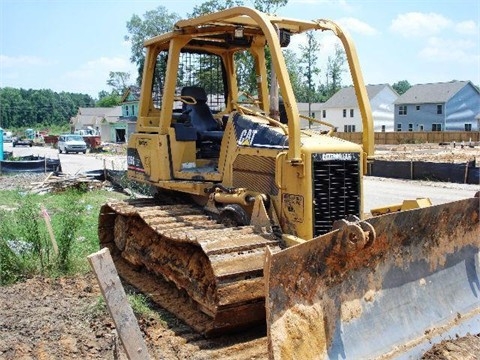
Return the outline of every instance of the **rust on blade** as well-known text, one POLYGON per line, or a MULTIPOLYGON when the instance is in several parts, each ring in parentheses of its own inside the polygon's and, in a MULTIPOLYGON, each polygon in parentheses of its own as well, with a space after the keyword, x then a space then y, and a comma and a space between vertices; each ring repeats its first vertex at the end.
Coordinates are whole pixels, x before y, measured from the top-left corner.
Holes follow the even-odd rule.
MULTIPOLYGON (((450 321, 452 316, 480 307, 479 260, 480 237, 479 218, 479 197, 451 203, 374 217, 356 225, 348 224, 323 236, 271 255, 267 262, 267 325, 272 357, 305 359, 314 358, 336 358, 343 355, 349 358, 375 358, 396 347, 416 342, 415 336, 423 336, 433 325, 450 321), (386 335, 384 340, 370 338, 369 333, 386 335), (375 236, 370 236, 369 227, 373 227, 375 236), (365 236, 361 236, 358 227, 362 229, 365 236)), ((480 326, 480 319, 473 318, 474 326, 480 326)))

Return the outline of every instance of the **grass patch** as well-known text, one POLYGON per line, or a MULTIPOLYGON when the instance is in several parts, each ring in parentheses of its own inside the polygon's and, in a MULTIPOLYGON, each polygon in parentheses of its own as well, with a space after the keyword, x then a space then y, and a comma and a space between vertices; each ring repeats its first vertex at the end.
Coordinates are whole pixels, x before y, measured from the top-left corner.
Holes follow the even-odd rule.
POLYGON ((124 194, 102 190, 89 192, 78 190, 70 190, 62 193, 41 195, 27 193, 19 191, 0 191, 0 285, 17 282, 38 274, 53 277, 64 275, 71 275, 91 271, 85 256, 99 250, 97 229, 98 225, 98 218, 100 207, 109 200, 127 198, 124 194), (58 254, 55 249, 45 218, 50 218, 52 232, 58 247, 58 254))
POLYGON ((129 303, 130 304, 135 315, 140 316, 147 318, 154 316, 155 313, 151 310, 149 303, 149 299, 144 295, 140 293, 131 293, 126 295, 129 303))

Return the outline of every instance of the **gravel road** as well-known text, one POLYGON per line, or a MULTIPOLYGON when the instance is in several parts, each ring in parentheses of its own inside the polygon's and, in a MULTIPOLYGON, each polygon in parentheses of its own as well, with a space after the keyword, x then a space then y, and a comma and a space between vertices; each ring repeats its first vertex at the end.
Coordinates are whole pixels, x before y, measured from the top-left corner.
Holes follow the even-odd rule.
POLYGON ((374 208, 392 204, 399 204, 406 199, 413 199, 425 197, 430 199, 434 205, 463 199, 473 197, 477 191, 480 191, 480 185, 461 184, 426 181, 416 181, 386 178, 365 176, 364 179, 365 195, 364 200, 364 207, 365 211, 369 211, 374 208))
POLYGON ((85 154, 79 153, 59 154, 58 149, 53 148, 50 146, 40 146, 26 147, 22 146, 12 147, 12 143, 4 143, 4 151, 9 152, 13 152, 13 157, 19 157, 32 155, 56 159, 60 159, 63 173, 68 174, 73 174, 106 168, 116 170, 126 170, 126 155, 114 155, 110 153, 89 153, 85 154))

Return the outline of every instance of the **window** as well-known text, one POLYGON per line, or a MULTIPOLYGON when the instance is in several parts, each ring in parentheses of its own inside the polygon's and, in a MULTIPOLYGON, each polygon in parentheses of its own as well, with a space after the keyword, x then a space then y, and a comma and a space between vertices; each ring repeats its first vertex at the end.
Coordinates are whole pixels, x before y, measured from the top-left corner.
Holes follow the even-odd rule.
POLYGON ((322 117, 325 118, 326 118, 326 110, 322 110, 322 117))
POLYGON ((420 105, 416 105, 416 110, 419 111, 420 109, 420 105))
POLYGON ((344 132, 355 132, 355 125, 344 125, 344 132))
POLYGON ((408 131, 412 132, 413 130, 413 123, 409 123, 408 126, 408 131))
POLYGON ((442 114, 443 112, 443 108, 442 104, 437 104, 437 114, 442 114))
POLYGON ((472 131, 472 124, 468 123, 466 123, 465 126, 465 131, 472 131))
POLYGON ((407 106, 405 105, 400 105, 399 108, 399 113, 397 114, 402 115, 407 115, 407 106))
POLYGON ((398 123, 397 125, 397 129, 395 130, 399 131, 402 131, 402 124, 398 123))
POLYGON ((442 129, 441 124, 432 124, 432 131, 442 131, 442 129))
POLYGON ((312 112, 311 117, 315 119, 315 112, 312 112))
POLYGON ((383 125, 381 127, 381 132, 385 132, 386 131, 386 127, 387 126, 383 125))
POLYGON ((424 125, 423 124, 419 124, 419 128, 418 131, 424 131, 424 125))
POLYGON ((345 114, 347 114, 347 110, 345 109, 343 109, 343 116, 344 118, 348 116, 345 114))
POLYGON ((135 105, 131 105, 131 108, 132 116, 135 115, 134 106, 135 105))
POLYGON ((350 117, 354 117, 354 109, 350 109, 350 117))
POLYGON ((129 109, 128 105, 126 106, 125 107, 125 115, 128 116, 129 116, 129 109))

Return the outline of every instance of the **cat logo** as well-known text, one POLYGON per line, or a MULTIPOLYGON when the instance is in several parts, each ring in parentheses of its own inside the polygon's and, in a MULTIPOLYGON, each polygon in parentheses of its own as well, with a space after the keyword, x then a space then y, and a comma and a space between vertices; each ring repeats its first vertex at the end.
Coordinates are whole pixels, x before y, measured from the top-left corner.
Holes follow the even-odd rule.
POLYGON ((238 140, 238 144, 244 146, 250 146, 252 145, 256 134, 257 134, 258 130, 245 129, 241 132, 240 136, 238 140))

